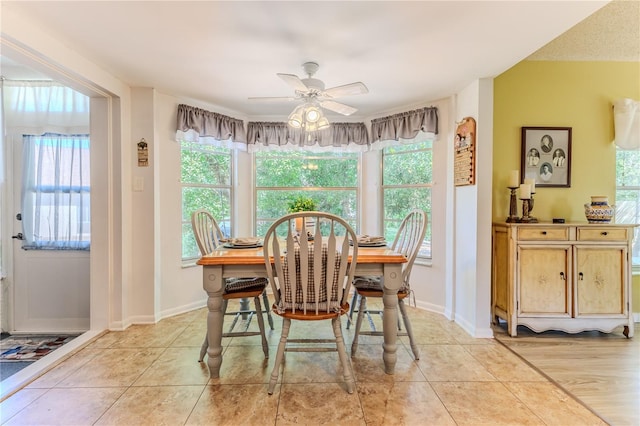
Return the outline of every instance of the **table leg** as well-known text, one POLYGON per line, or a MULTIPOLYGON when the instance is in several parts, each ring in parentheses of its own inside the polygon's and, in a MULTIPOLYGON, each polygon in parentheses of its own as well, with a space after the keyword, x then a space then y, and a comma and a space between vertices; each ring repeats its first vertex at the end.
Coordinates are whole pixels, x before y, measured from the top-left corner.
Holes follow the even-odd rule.
POLYGON ((397 360, 397 335, 398 313, 398 299, 397 294, 401 284, 402 268, 402 264, 385 264, 384 269, 384 287, 383 304, 384 308, 383 315, 383 331, 384 335, 383 354, 383 358, 386 374, 393 374, 397 360))
POLYGON ((223 291, 222 270, 221 266, 203 266, 203 286, 208 295, 207 308, 208 306, 207 325, 207 333, 209 345, 207 352, 208 357, 207 362, 210 374, 210 378, 218 378, 222 361, 222 346, 223 308, 223 300, 222 295, 223 291))
MULTIPOLYGON (((240 310, 243 311, 249 311, 251 307, 250 306, 250 298, 244 298, 240 299, 240 310)), ((245 313, 243 314, 242 315, 242 319, 245 320, 247 319, 248 315, 249 314, 245 313)))

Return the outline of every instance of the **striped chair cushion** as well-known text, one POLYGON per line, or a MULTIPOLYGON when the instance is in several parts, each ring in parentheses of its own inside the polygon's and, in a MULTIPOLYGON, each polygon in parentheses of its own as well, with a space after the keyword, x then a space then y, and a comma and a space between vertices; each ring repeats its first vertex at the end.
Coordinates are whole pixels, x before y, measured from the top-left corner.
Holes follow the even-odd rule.
POLYGON ((224 292, 226 294, 237 292, 242 292, 247 291, 264 289, 268 284, 268 279, 261 277, 254 278, 230 278, 226 280, 224 292))
MULTIPOLYGON (((322 268, 321 282, 317 292, 314 277, 313 262, 313 247, 308 254, 308 262, 309 268, 308 272, 307 293, 307 298, 305 303, 301 281, 301 273, 299 264, 300 260, 300 251, 297 247, 295 251, 296 275, 295 304, 292 300, 292 284, 288 273, 289 265, 286 256, 283 265, 283 270, 284 278, 281 290, 280 309, 298 309, 303 310, 306 306, 306 309, 315 311, 317 302, 319 311, 337 311, 340 307, 340 301, 338 298, 338 284, 343 285, 339 277, 339 272, 341 260, 339 253, 336 257, 333 278, 330 283, 331 298, 327 302, 327 289, 325 285, 326 277, 326 268, 322 268)), ((322 251, 322 258, 323 264, 326 264, 328 255, 328 248, 323 244, 322 251)))

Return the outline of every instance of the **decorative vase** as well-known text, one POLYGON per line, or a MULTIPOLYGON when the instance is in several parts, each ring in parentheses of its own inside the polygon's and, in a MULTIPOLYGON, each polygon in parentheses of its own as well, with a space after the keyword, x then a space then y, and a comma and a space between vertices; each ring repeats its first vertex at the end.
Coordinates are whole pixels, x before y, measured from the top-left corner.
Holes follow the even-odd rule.
POLYGON ((613 216, 614 208, 609 205, 607 196, 591 196, 591 204, 584 204, 585 212, 586 217, 589 223, 609 223, 613 216))
MULTIPOLYGON (((312 218, 306 218, 305 224, 305 228, 306 232, 308 238, 312 238, 315 232, 315 220, 312 218)), ((294 229, 298 235, 302 235, 304 233, 302 223, 304 218, 295 218, 294 229)))

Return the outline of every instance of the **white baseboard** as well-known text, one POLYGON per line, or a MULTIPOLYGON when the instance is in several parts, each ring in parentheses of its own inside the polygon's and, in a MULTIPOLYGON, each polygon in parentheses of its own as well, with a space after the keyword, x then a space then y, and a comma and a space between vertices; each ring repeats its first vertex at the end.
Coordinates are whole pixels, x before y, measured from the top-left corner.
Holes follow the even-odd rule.
POLYGON ((173 308, 160 312, 160 318, 163 319, 178 315, 198 309, 202 308, 207 306, 207 298, 205 297, 204 299, 196 302, 193 302, 189 304, 173 308))

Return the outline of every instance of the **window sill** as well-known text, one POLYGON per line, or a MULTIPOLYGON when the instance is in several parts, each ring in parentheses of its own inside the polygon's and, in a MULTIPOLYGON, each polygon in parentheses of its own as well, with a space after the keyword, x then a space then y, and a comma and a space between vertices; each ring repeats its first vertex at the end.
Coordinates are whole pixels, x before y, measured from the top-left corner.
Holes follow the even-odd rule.
POLYGON ((414 260, 414 265, 418 265, 427 267, 431 267, 433 266, 433 262, 431 258, 416 258, 415 262, 414 260))
POLYGON ((198 259, 190 259, 182 261, 181 268, 185 269, 188 268, 199 266, 199 265, 196 264, 197 260, 198 259))

